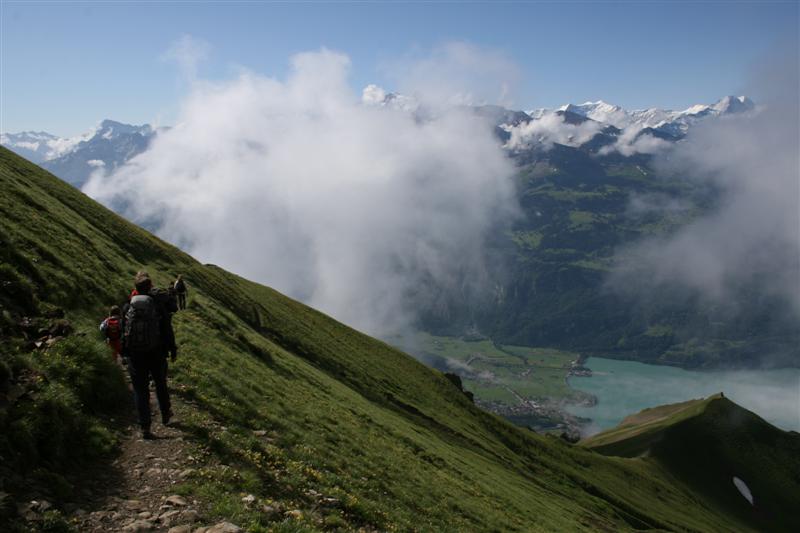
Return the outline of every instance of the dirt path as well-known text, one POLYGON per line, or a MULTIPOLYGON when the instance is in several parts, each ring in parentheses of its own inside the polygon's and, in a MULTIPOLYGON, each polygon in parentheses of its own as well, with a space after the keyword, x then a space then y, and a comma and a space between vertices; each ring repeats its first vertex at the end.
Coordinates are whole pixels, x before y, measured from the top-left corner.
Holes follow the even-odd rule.
POLYGON ((100 472, 87 472, 86 484, 74 498, 82 503, 74 506, 68 518, 78 532, 137 532, 148 531, 178 533, 239 533, 242 529, 225 521, 208 527, 203 519, 202 502, 177 494, 175 487, 194 475, 198 462, 192 454, 197 454, 197 446, 192 444, 181 423, 192 407, 184 403, 170 386, 173 417, 168 427, 162 424, 154 389, 151 382, 151 412, 153 416, 152 431, 156 438, 152 440, 143 440, 137 423, 129 378, 128 386, 131 391, 130 411, 126 413, 126 424, 119 445, 119 454, 107 470, 100 472))
MULTIPOLYGON (((138 427, 133 423, 128 426, 120 446, 121 452, 112 465, 111 471, 96 481, 87 493, 100 493, 89 502, 87 508, 75 510, 72 517, 78 531, 106 532, 111 531, 169 531, 173 533, 194 531, 201 519, 199 502, 175 494, 174 486, 195 472, 191 466, 193 459, 180 424, 180 418, 186 407, 173 395, 174 421, 168 428, 154 422, 153 433, 158 437, 154 440, 145 440, 140 437, 138 427)), ((157 405, 151 403, 152 412, 158 413, 157 405)), ((156 422, 161 417, 155 416, 156 422)))

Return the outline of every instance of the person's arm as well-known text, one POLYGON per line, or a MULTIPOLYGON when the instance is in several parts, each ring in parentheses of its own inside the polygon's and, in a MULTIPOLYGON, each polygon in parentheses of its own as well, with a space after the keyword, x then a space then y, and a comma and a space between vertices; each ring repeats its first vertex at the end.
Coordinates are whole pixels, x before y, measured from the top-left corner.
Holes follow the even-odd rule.
POLYGON ((108 318, 105 318, 101 323, 99 328, 101 332, 105 332, 108 326, 108 318))

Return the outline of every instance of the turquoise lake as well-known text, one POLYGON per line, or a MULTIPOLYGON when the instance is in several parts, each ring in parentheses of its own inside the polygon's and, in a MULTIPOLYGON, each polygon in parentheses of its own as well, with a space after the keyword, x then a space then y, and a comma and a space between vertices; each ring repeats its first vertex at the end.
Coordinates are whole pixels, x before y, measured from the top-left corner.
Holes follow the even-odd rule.
POLYGON ((593 371, 593 377, 569 377, 570 387, 590 393, 598 398, 597 405, 589 408, 572 406, 568 410, 575 415, 591 418, 593 422, 589 429, 589 435, 616 426, 622 419, 645 408, 704 397, 721 392, 734 401, 782 429, 800 431, 800 369, 729 371, 690 371, 673 367, 593 357, 584 365, 593 371))

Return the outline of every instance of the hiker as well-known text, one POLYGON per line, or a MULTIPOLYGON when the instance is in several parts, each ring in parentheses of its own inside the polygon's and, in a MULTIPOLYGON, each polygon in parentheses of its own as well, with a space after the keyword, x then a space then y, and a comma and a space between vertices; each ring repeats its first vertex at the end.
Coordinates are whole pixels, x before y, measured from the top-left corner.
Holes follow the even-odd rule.
POLYGON ((125 305, 122 353, 129 362, 128 367, 132 383, 141 432, 144 439, 152 439, 149 384, 151 376, 155 386, 162 422, 165 426, 169 423, 172 413, 166 378, 168 354, 173 362, 177 356, 177 348, 171 323, 171 313, 178 311, 175 299, 170 297, 168 291, 154 287, 147 272, 139 271, 134 280, 135 287, 129 303, 125 305))
POLYGON ((104 319, 100 325, 100 331, 104 333, 106 341, 112 353, 112 357, 115 362, 121 357, 122 347, 121 343, 122 337, 122 323, 120 307, 115 305, 110 308, 109 316, 104 319))
POLYGON ((178 298, 178 308, 181 310, 185 310, 186 306, 186 299, 188 290, 185 283, 182 278, 182 274, 178 274, 176 281, 172 283, 178 298))

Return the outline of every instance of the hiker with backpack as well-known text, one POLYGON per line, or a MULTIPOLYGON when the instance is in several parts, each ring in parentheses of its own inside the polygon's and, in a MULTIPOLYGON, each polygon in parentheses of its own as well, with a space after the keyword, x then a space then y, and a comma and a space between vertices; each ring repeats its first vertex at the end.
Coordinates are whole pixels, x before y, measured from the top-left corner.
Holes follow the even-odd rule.
POLYGON ((179 274, 176 280, 173 284, 178 300, 178 307, 181 311, 186 309, 186 299, 188 292, 186 285, 182 278, 182 274, 179 274))
POLYGON ((110 308, 109 316, 104 319, 100 325, 100 330, 105 335, 105 339, 112 352, 112 357, 115 362, 121 357, 122 347, 122 323, 120 307, 115 305, 110 308))
POLYGON ((169 393, 167 386, 167 355, 175 362, 178 353, 171 321, 171 314, 177 311, 177 302, 166 290, 153 287, 152 281, 146 272, 140 271, 134 279, 135 289, 132 293, 129 303, 125 305, 122 350, 123 355, 128 361, 128 367, 133 387, 141 432, 144 439, 152 439, 149 383, 151 377, 155 385, 156 393, 163 424, 167 426, 172 415, 169 393))

